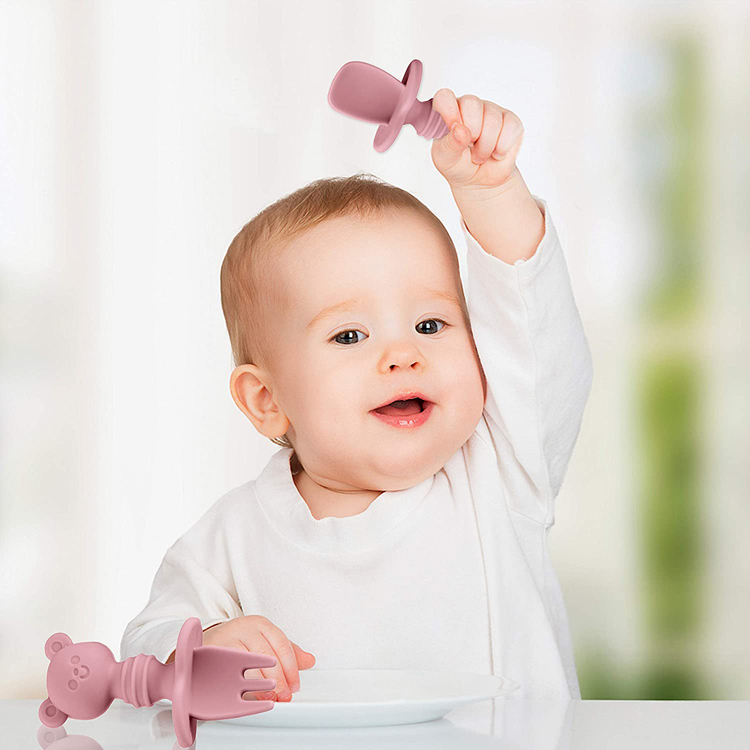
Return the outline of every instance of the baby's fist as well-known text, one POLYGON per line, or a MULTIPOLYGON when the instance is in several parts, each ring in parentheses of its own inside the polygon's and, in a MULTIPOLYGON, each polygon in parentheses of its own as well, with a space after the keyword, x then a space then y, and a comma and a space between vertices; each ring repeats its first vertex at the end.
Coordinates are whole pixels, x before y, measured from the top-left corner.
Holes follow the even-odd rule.
POLYGON ((452 189, 497 188, 507 182, 516 170, 516 157, 521 145, 524 129, 520 119, 512 112, 493 103, 469 94, 457 99, 450 89, 440 89, 433 98, 432 107, 438 112, 451 130, 444 138, 433 140, 431 154, 434 165, 449 183, 452 189))

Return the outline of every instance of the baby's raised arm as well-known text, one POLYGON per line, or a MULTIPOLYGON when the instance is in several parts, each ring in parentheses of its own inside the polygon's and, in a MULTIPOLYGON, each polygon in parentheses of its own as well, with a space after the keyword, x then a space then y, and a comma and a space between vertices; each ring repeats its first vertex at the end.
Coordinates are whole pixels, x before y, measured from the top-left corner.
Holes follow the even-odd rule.
POLYGON ((473 335, 487 383, 487 395, 481 432, 488 436, 497 455, 510 508, 540 523, 551 525, 554 521, 554 503, 565 475, 580 428, 593 377, 592 359, 574 297, 562 249, 546 201, 536 199, 545 216, 545 232, 541 243, 530 261, 510 265, 484 251, 464 225, 467 242, 467 302, 473 335))
POLYGON ((510 508, 546 526, 554 523, 554 505, 576 441, 592 382, 592 359, 572 290, 564 257, 546 202, 531 195, 515 162, 523 137, 523 126, 515 113, 469 94, 457 100, 449 89, 440 89, 432 102, 452 131, 432 144, 432 161, 449 184, 463 220, 462 225, 467 241, 467 300, 473 336, 487 381, 487 392, 484 433, 497 454, 510 508))

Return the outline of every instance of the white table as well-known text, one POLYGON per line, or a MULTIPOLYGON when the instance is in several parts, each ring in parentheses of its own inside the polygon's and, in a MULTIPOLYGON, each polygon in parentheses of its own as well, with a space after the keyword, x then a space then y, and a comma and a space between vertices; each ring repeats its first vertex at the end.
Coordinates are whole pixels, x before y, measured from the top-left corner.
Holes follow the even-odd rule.
MULTIPOLYGON (((402 748, 423 748, 431 750, 472 750, 483 748, 502 750, 750 750, 750 701, 529 701, 501 697, 457 709, 441 720, 411 725, 357 729, 276 729, 239 726, 216 722, 198 722, 196 750, 252 749, 337 750, 398 750, 402 748)), ((121 748, 163 748, 180 750, 173 733, 170 708, 158 705, 138 710, 116 699, 104 715, 89 721, 69 719, 60 729, 48 730, 38 719, 39 700, 0 700, 0 726, 5 727, 0 747, 13 749, 46 747, 52 750, 59 741, 59 750, 115 750, 121 748)))

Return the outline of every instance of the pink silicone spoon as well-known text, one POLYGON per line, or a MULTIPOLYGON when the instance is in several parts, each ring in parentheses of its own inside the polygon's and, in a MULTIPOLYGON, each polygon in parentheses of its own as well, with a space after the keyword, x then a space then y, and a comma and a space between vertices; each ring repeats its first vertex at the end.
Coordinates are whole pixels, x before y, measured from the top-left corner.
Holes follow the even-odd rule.
POLYGON ((70 717, 77 719, 93 719, 104 713, 116 697, 136 707, 150 706, 162 698, 172 700, 172 719, 176 736, 181 747, 190 747, 195 741, 197 721, 233 718, 260 713, 274 708, 275 701, 250 701, 242 698, 243 693, 276 688, 276 679, 245 679, 244 670, 276 666, 276 658, 269 655, 216 646, 203 646, 200 620, 194 616, 186 620, 178 635, 174 662, 164 665, 154 655, 140 654, 117 663, 110 649, 100 642, 73 643, 66 633, 57 633, 49 637, 45 645, 45 653, 50 660, 47 673, 47 689, 49 697, 40 705, 39 719, 47 727, 59 727, 70 717))
POLYGON ((385 71, 367 63, 358 61, 347 62, 335 75, 328 94, 328 101, 331 107, 339 112, 364 121, 380 124, 374 140, 374 149, 379 152, 384 152, 392 145, 405 122, 413 125, 419 135, 429 139, 443 138, 450 130, 438 112, 432 108, 432 98, 423 102, 416 99, 422 76, 422 62, 416 58, 409 64, 402 80, 398 80, 385 71))

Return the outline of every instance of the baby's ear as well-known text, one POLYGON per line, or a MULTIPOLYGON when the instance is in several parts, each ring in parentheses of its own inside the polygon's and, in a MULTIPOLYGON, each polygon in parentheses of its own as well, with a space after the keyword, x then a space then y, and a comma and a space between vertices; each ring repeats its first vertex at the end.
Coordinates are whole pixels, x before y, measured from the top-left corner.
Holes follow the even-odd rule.
POLYGON ((62 649, 73 644, 72 639, 64 633, 56 633, 48 638, 45 644, 45 654, 50 661, 62 649))
POLYGON ((285 434, 289 426, 289 421, 284 413, 280 409, 266 383, 271 382, 266 372, 255 365, 247 364, 236 367, 230 378, 230 391, 237 406, 261 434, 267 437, 278 437, 285 434))
POLYGON ((265 388, 263 381, 263 374, 257 366, 250 364, 245 364, 235 368, 230 377, 230 390, 232 397, 239 409, 249 417, 248 411, 254 410, 254 402, 258 399, 259 395, 265 388))

